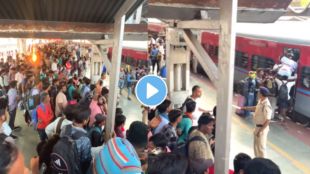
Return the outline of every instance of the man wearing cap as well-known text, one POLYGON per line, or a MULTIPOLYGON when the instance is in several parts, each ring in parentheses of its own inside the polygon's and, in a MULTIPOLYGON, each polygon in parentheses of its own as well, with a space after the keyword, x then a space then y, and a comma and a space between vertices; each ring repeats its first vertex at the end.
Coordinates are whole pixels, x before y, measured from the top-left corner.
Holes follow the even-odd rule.
POLYGON ((134 148, 128 140, 119 138, 120 137, 115 137, 117 138, 110 139, 103 148, 100 152, 100 153, 96 155, 95 160, 94 158, 93 168, 96 174, 118 174, 122 173, 131 174, 137 174, 142 173, 141 163, 137 154, 137 153, 134 148))
POLYGON ((264 87, 260 87, 259 99, 258 103, 256 106, 242 107, 242 109, 255 111, 254 114, 253 119, 255 124, 254 135, 254 152, 256 157, 266 158, 266 153, 267 137, 269 130, 269 125, 272 113, 272 108, 270 103, 268 99, 268 96, 270 93, 268 89, 264 87))
POLYGON ((104 142, 103 136, 104 130, 104 126, 106 122, 106 116, 105 116, 101 114, 96 114, 95 119, 94 125, 93 126, 89 131, 89 137, 91 141, 92 147, 96 147, 101 146, 104 142))

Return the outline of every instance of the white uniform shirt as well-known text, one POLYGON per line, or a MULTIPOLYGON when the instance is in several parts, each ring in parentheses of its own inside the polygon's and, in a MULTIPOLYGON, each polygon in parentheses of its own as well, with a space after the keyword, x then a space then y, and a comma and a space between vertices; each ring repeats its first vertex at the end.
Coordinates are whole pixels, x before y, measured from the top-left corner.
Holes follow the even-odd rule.
POLYGON ((257 125, 261 125, 265 123, 267 121, 265 120, 270 120, 272 115, 272 110, 271 105, 268 98, 267 97, 264 101, 259 100, 257 105, 256 106, 255 112, 253 118, 255 124, 257 125))

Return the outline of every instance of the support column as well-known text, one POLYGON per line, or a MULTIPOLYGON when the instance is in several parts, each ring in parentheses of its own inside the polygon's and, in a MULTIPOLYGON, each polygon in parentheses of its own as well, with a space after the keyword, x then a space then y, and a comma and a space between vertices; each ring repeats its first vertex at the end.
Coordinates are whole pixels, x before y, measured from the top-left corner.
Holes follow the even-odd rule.
POLYGON ((190 53, 189 50, 184 47, 185 43, 180 43, 179 33, 178 29, 168 28, 166 33, 167 33, 166 49, 167 57, 167 83, 169 94, 171 100, 175 105, 175 107, 179 107, 183 102, 185 99, 189 94, 190 89, 189 80, 189 67, 190 69, 189 62, 189 57, 190 53))
POLYGON ((237 10, 237 0, 220 0, 220 23, 221 27, 219 45, 219 56, 218 71, 219 79, 217 85, 217 108, 216 131, 215 164, 215 174, 223 174, 228 172, 229 166, 230 145, 231 129, 231 125, 233 90, 234 67, 235 39, 236 41, 235 25, 236 27, 237 10))
POLYGON ((26 40, 27 39, 18 39, 18 49, 19 53, 24 54, 26 54, 27 49, 26 40))
POLYGON ((182 87, 182 64, 176 64, 176 66, 174 66, 175 74, 175 90, 177 91, 181 91, 182 87))
POLYGON ((107 135, 106 138, 111 138, 111 136, 114 131, 115 112, 118 92, 117 93, 118 87, 119 77, 119 73, 121 62, 122 45, 124 33, 125 15, 124 15, 119 18, 115 18, 114 29, 114 43, 112 53, 112 70, 110 76, 110 87, 108 103, 108 115, 106 125, 106 131, 107 135))

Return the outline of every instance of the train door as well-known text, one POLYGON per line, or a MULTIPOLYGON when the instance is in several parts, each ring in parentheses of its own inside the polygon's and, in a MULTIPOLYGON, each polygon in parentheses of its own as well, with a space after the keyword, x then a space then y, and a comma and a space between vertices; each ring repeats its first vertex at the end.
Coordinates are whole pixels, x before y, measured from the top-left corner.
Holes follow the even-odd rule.
POLYGON ((309 107, 305 107, 310 101, 310 96, 309 98, 310 90, 310 74, 309 55, 308 46, 303 46, 299 48, 284 48, 283 52, 288 54, 292 53, 293 57, 293 58, 297 63, 298 67, 296 72, 297 78, 295 85, 294 91, 292 91, 293 97, 292 104, 294 112, 293 113, 293 119, 302 123, 305 123, 309 121, 310 117, 310 109, 309 107))
MULTIPOLYGON (((284 67, 290 67, 288 68, 292 71, 291 72, 289 75, 289 81, 287 84, 289 95, 289 107, 290 105, 289 111, 293 111, 295 103, 296 103, 297 96, 296 95, 296 90, 298 82, 298 80, 300 77, 299 73, 298 75, 300 64, 299 66, 300 60, 299 62, 300 56, 300 50, 299 48, 295 48, 288 46, 284 46, 280 60, 279 64, 283 66, 284 67)), ((278 74, 280 74, 281 70, 282 69, 279 69, 278 74)))

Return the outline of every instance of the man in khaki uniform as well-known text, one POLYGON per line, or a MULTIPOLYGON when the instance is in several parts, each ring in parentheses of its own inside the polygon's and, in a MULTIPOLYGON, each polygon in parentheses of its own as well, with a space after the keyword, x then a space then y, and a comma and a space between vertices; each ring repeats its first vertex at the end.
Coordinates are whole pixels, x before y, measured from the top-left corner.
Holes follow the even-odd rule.
POLYGON ((272 108, 270 103, 268 99, 268 96, 270 93, 268 89, 264 87, 260 88, 259 100, 257 105, 256 106, 244 107, 242 109, 255 111, 253 118, 254 124, 255 124, 254 135, 254 149, 255 157, 259 157, 264 158, 266 157, 266 153, 267 137, 269 130, 269 125, 272 113, 272 108))

